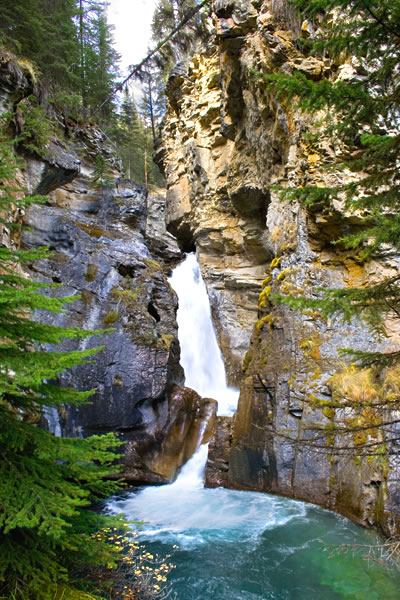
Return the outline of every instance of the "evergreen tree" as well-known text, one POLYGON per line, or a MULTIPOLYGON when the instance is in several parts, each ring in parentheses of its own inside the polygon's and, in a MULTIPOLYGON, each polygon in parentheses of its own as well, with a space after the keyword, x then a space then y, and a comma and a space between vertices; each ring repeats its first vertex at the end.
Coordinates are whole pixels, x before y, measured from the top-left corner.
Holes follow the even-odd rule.
POLYGON ((79 60, 79 49, 76 37, 76 30, 73 20, 76 11, 75 0, 16 0, 12 2, 5 0, 0 0, 0 43, 8 49, 23 57, 32 60, 41 73, 42 86, 45 90, 55 85, 64 89, 76 89, 78 82, 78 75, 77 68, 79 60))
MULTIPOLYGON (((57 407, 63 403, 82 403, 93 393, 57 386, 57 376, 93 355, 100 349, 68 352, 42 350, 44 345, 56 345, 64 338, 83 339, 94 333, 76 328, 63 328, 31 320, 34 311, 60 312, 65 302, 72 302, 73 298, 52 298, 43 293, 45 285, 31 281, 23 275, 22 268, 25 263, 47 256, 45 249, 31 251, 0 247, 0 254, 0 473, 0 596, 16 600, 23 599, 51 600, 59 596, 60 585, 64 583, 72 589, 75 585, 74 577, 93 566, 104 565, 114 561, 115 554, 110 546, 95 539, 94 534, 108 519, 90 510, 89 505, 115 491, 116 485, 103 479, 114 467, 115 451, 119 443, 112 434, 84 439, 59 438, 38 425, 47 407, 57 407)), ((10 144, 0 140, 0 204, 1 224, 9 226, 6 216, 13 206, 24 209, 37 197, 16 199, 21 193, 10 184, 14 178, 16 163, 10 144)))
MULTIPOLYGON (((166 76, 175 64, 187 58, 194 50, 197 43, 206 44, 210 36, 210 26, 208 20, 208 11, 206 7, 198 12, 160 51, 155 60, 157 65, 166 76)), ((152 24, 152 33, 154 41, 158 42, 168 35, 190 11, 201 3, 197 0, 159 0, 154 13, 152 24)))
POLYGON ((84 114, 87 114, 89 108, 96 109, 101 105, 101 110, 98 116, 102 119, 111 117, 115 108, 111 93, 115 86, 119 72, 118 68, 119 56, 112 46, 112 29, 107 23, 105 14, 107 2, 87 0, 79 0, 78 20, 78 28, 80 47, 80 70, 81 92, 83 103, 84 114), (102 103, 108 98, 110 99, 104 104, 102 103))
POLYGON ((124 99, 122 104, 120 114, 120 122, 117 143, 127 177, 139 183, 145 183, 145 174, 144 161, 146 142, 145 137, 145 130, 133 98, 130 94, 127 86, 124 91, 124 99))
POLYGON ((145 123, 151 129, 153 144, 155 143, 157 136, 157 131, 163 115, 165 111, 165 91, 164 82, 161 74, 155 67, 150 64, 143 72, 143 96, 141 106, 141 113, 145 123))

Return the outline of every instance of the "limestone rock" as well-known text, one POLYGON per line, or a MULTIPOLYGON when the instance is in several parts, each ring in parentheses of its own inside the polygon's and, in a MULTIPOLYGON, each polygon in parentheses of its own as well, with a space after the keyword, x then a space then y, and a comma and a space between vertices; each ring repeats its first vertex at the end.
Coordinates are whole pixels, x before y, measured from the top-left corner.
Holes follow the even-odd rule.
MULTIPOLYGON (((215 402, 200 399, 195 392, 178 386, 183 380, 175 315, 177 306, 176 296, 167 281, 162 255, 168 265, 167 270, 180 258, 181 253, 175 241, 157 221, 164 209, 159 196, 153 201, 148 214, 147 190, 131 181, 122 178, 116 167, 115 187, 93 187, 91 181, 94 165, 86 151, 82 161, 73 144, 69 148, 62 143, 49 146, 49 154, 43 160, 28 158, 26 169, 20 173, 20 181, 31 189, 48 190, 48 205, 32 205, 25 216, 25 222, 30 228, 22 234, 25 247, 49 246, 52 254, 48 259, 34 262, 28 271, 32 277, 45 283, 62 283, 62 287, 47 292, 62 296, 69 295, 78 297, 65 313, 55 316, 45 314, 36 316, 48 322, 94 330, 112 328, 110 332, 81 342, 65 341, 57 349, 84 349, 104 345, 94 363, 81 365, 61 378, 61 383, 83 390, 97 389, 88 405, 64 406, 48 416, 49 424, 64 436, 84 436, 114 431, 125 441, 124 475, 128 480, 153 483, 168 482, 200 443, 200 429, 205 427, 204 443, 211 434, 215 417, 215 402)), ((102 135, 91 131, 76 134, 87 141, 88 148, 101 148, 102 135)))
POLYGON ((28 68, 14 56, 3 50, 0 52, 0 113, 3 114, 12 110, 15 104, 32 93, 34 89, 34 79, 28 68))
MULTIPOLYGON (((292 106, 282 104, 253 72, 272 73, 302 71, 309 79, 362 77, 356 66, 337 65, 302 54, 294 40, 299 36, 315 35, 285 3, 220 0, 214 1, 215 45, 194 56, 185 73, 185 89, 171 98, 156 154, 166 176, 168 190, 166 205, 167 226, 184 249, 196 248, 230 382, 241 384, 240 400, 232 431, 219 421, 216 436, 211 442, 208 484, 272 492, 317 503, 343 513, 366 525, 377 524, 390 533, 392 517, 400 518, 396 478, 399 470, 394 457, 387 459, 386 467, 366 458, 355 464, 352 459, 330 455, 328 435, 322 439, 323 450, 298 442, 303 432, 314 423, 329 427, 330 414, 314 407, 309 398, 331 399, 330 377, 344 366, 335 349, 343 346, 366 350, 377 346, 370 333, 358 323, 341 324, 322 319, 315 311, 295 312, 269 301, 272 294, 313 295, 319 286, 331 288, 364 284, 400 270, 399 256, 361 264, 355 255, 331 242, 362 226, 363 215, 345 212, 341 203, 328 210, 321 206, 306 210, 293 203, 283 202, 272 186, 298 187, 313 184, 327 187, 352 181, 353 173, 323 169, 323 163, 336 155, 328 140, 322 139, 312 147, 302 139, 301 132, 313 126, 312 119, 292 106)), ((395 327, 387 345, 398 343, 399 333, 395 327)), ((351 445, 355 440, 346 439, 342 443, 351 445)))
POLYGON ((168 405, 160 408, 163 413, 154 418, 158 409, 157 405, 149 403, 143 409, 148 419, 141 438, 139 429, 133 440, 128 442, 125 457, 125 463, 124 476, 129 480, 142 481, 149 483, 167 483, 174 479, 180 468, 192 455, 201 443, 207 443, 214 431, 216 422, 216 401, 209 399, 203 399, 194 391, 186 387, 174 385, 168 391, 168 405))

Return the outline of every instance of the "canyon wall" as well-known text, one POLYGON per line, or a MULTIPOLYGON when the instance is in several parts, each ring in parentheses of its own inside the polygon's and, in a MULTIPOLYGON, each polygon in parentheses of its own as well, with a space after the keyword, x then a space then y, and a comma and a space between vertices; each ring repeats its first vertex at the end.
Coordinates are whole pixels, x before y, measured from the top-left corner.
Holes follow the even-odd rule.
MULTIPOLYGON (((331 185, 351 180, 352 174, 323 168, 334 156, 333 149, 325 138, 311 145, 301 134, 312 126, 311 118, 275 98, 255 72, 271 73, 299 71, 315 82, 325 77, 358 78, 357 65, 350 62, 339 64, 301 54, 294 39, 313 35, 311 24, 299 22, 285 3, 255 0, 215 0, 214 5, 215 44, 174 70, 167 85, 168 108, 155 156, 167 177, 166 216, 167 229, 177 238, 183 250, 196 249, 212 305, 213 315, 231 384, 240 384, 241 390, 238 411, 231 425, 220 419, 211 445, 207 484, 272 492, 313 502, 338 511, 366 525, 380 525, 387 533, 393 532, 399 517, 398 466, 396 447, 378 457, 356 458, 350 449, 363 442, 357 434, 340 437, 328 434, 336 424, 364 417, 322 408, 335 395, 357 389, 360 396, 371 393, 371 382, 360 381, 337 354, 337 347, 364 349, 378 348, 370 332, 355 321, 347 324, 323 319, 317 311, 294 312, 271 301, 270 294, 312 295, 319 286, 330 288, 360 286, 398 272, 399 260, 393 256, 365 263, 353 253, 331 242, 363 225, 359 215, 345 213, 339 203, 332 210, 318 207, 308 210, 282 199, 273 186, 331 185), (315 424, 324 431, 318 443, 307 445, 300 441, 315 424)), ((399 342, 399 327, 393 322, 387 347, 399 342)), ((384 435, 380 430, 375 437, 386 449, 384 435)))
MULTIPOLYGON (((264 0, 214 0, 215 43, 172 71, 167 87, 167 110, 155 156, 166 176, 167 190, 149 194, 141 187, 123 177, 112 147, 102 132, 92 126, 58 120, 59 131, 40 155, 22 153, 25 162, 18 172, 18 183, 30 192, 46 194, 46 202, 11 216, 29 226, 21 241, 24 247, 48 245, 53 255, 30 265, 26 274, 45 283, 62 284, 47 293, 78 297, 56 320, 44 314, 34 316, 63 325, 111 331, 83 342, 63 342, 61 350, 104 346, 93 364, 87 363, 67 373, 60 383, 96 391, 90 404, 47 412, 41 423, 58 434, 76 436, 115 431, 125 443, 123 474, 131 482, 158 483, 170 482, 200 442, 211 438, 206 484, 270 492, 317 503, 340 512, 368 526, 379 525, 387 534, 395 531, 400 515, 398 450, 385 439, 384 431, 376 429, 378 456, 356 457, 352 449, 366 442, 362 432, 370 415, 330 409, 331 398, 373 398, 379 386, 387 393, 398 393, 400 377, 392 371, 382 383, 360 375, 338 355, 337 347, 378 348, 368 329, 354 321, 346 324, 323 318, 317 309, 295 312, 271 299, 274 294, 313 295, 320 286, 331 288, 361 286, 398 272, 399 258, 391 255, 366 262, 333 241, 363 226, 361 215, 345 213, 340 203, 329 209, 317 205, 308 210, 281 198, 276 186, 332 185, 351 180, 352 173, 324 168, 334 157, 334 150, 324 137, 311 144, 302 134, 312 128, 312 119, 273 96, 257 73, 302 72, 310 79, 363 77, 355 63, 334 63, 302 54, 295 38, 313 36, 312 25, 299 22, 284 2, 264 0), (210 299, 215 324, 230 383, 241 387, 238 410, 234 418, 215 418, 215 400, 203 399, 183 385, 176 320, 177 300, 167 281, 172 268, 190 250, 196 250, 210 299), (95 182, 96 158, 103 155, 112 170, 111 186, 95 182), (340 424, 354 424, 357 432, 340 437, 332 433, 340 424), (314 426, 323 431, 317 443, 307 444, 303 439, 314 426)), ((18 121, 18 103, 35 90, 30 73, 11 57, 3 57, 0 67, 0 107, 14 113, 14 135, 24 124, 18 121)), ((391 347, 400 341, 398 323, 389 323, 391 336, 380 348, 391 347)), ((2 243, 20 243, 3 228, 2 243)))
MULTIPOLYGON (((77 300, 66 306, 65 312, 55 316, 50 313, 36 314, 34 318, 56 325, 94 330, 110 330, 82 341, 68 340, 51 349, 65 351, 101 347, 94 360, 74 368, 60 378, 60 384, 95 391, 88 404, 77 406, 63 405, 57 409, 49 409, 42 419, 42 426, 49 427, 58 435, 80 437, 114 431, 124 443, 123 477, 130 482, 168 483, 196 449, 202 433, 205 442, 214 430, 216 401, 202 399, 193 390, 183 387, 184 375, 179 362, 180 354, 176 320, 177 298, 167 280, 170 270, 183 257, 175 240, 165 229, 163 215, 165 200, 160 190, 149 195, 143 187, 123 178, 114 149, 103 132, 89 124, 67 123, 58 115, 58 132, 38 154, 20 149, 21 166, 18 170, 16 185, 30 193, 44 195, 44 203, 31 205, 25 214, 17 211, 10 218, 24 223, 22 238, 15 237, 3 226, 2 242, 27 248, 48 247, 51 255, 27 266, 26 275, 45 284, 60 285, 44 292, 62 297, 75 295, 77 300), (108 186, 95 179, 98 155, 106 159, 108 186)), ((34 84, 28 71, 12 56, 5 56, 0 66, 0 102, 10 115, 10 127, 25 127, 18 119, 18 104, 34 91, 34 84)))

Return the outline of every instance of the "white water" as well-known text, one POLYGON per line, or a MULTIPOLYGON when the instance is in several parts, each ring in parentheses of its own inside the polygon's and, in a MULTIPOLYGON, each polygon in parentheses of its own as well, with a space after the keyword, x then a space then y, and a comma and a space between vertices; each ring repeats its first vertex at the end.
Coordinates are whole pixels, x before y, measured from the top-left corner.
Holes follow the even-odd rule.
MULTIPOLYGON (((209 528, 234 528, 247 524, 249 513, 245 514, 238 497, 235 502, 227 501, 230 493, 224 490, 204 490, 203 476, 208 454, 208 444, 202 444, 183 468, 174 484, 163 486, 149 487, 123 501, 119 500, 109 503, 108 508, 113 512, 124 512, 127 516, 152 523, 144 533, 151 537, 166 534, 175 535, 188 529, 202 530, 207 522, 209 528)), ((177 315, 178 327, 178 335, 181 347, 181 363, 185 372, 185 385, 194 389, 203 397, 210 397, 218 400, 218 414, 232 415, 237 405, 238 391, 227 387, 224 365, 212 323, 210 307, 206 287, 202 278, 195 254, 190 254, 174 271, 169 281, 178 295, 179 307, 177 315)), ((201 538, 189 536, 189 540, 201 538)), ((264 516, 262 522, 263 526, 265 522, 264 516)))
POLYGON ((60 417, 58 411, 55 407, 48 406, 44 406, 44 415, 46 419, 48 424, 49 430, 52 433, 57 437, 62 437, 62 430, 61 426, 60 417))
POLYGON ((210 305, 205 284, 201 276, 200 269, 195 254, 187 254, 186 259, 175 269, 169 281, 178 296, 179 306, 177 315, 178 333, 181 349, 181 363, 185 372, 185 385, 195 390, 203 397, 209 397, 218 400, 218 415, 231 416, 236 410, 239 391, 227 386, 225 370, 221 352, 218 345, 212 322, 210 305))

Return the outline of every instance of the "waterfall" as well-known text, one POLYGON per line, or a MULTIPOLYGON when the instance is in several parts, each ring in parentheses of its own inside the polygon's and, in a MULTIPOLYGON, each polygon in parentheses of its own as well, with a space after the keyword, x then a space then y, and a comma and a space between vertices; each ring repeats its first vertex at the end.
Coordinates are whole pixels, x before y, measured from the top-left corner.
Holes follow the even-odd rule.
MULTIPOLYGON (((174 271, 169 281, 178 295, 179 307, 177 315, 178 335, 181 347, 181 363, 185 372, 185 385, 194 389, 203 397, 211 397, 218 401, 218 414, 231 415, 236 410, 238 391, 227 387, 224 365, 212 323, 211 312, 206 287, 201 275, 195 254, 190 254, 174 271)), ((150 537, 161 532, 177 531, 184 527, 198 527, 210 518, 209 509, 204 494, 203 476, 208 454, 208 444, 202 444, 182 468, 176 481, 170 485, 149 487, 123 501, 109 502, 108 509, 112 512, 122 511, 143 520, 152 520, 155 515, 162 516, 162 523, 146 530, 150 537)), ((236 523, 238 518, 236 509, 228 515, 226 508, 217 507, 221 496, 217 496, 213 508, 215 515, 215 523, 229 522, 236 523)))
POLYGON ((236 411, 238 396, 238 391, 227 386, 224 364, 221 352, 218 345, 214 328, 212 322, 211 311, 206 287, 201 275, 199 266, 195 254, 191 252, 186 258, 174 271, 169 281, 178 296, 179 306, 177 314, 178 330, 178 335, 181 348, 181 363, 185 372, 185 385, 195 390, 203 397, 215 398, 218 402, 218 414, 229 416, 236 411))
POLYGON ((44 416, 47 420, 49 431, 57 437, 62 437, 62 431, 59 413, 56 407, 48 406, 44 406, 44 416))

